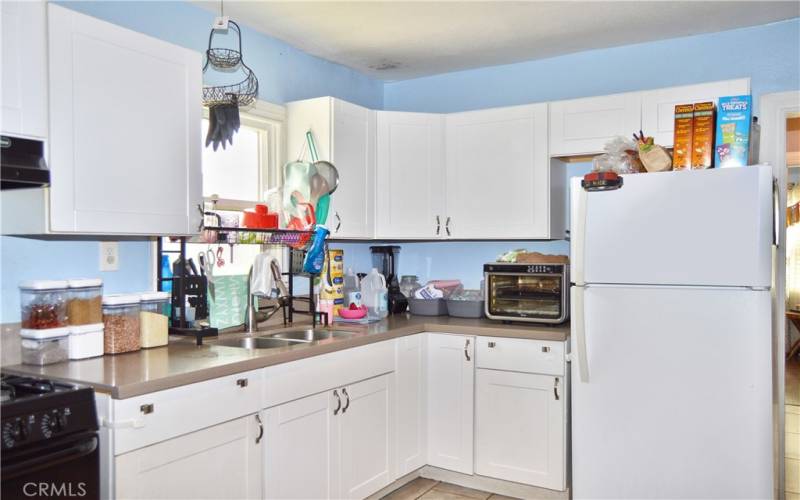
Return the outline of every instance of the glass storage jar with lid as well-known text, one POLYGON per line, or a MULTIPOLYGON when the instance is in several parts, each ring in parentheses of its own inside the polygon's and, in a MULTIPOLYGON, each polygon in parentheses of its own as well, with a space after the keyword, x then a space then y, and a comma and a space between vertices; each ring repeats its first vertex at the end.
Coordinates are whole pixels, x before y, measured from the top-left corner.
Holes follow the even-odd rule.
POLYGON ((21 303, 21 328, 26 329, 49 329, 67 326, 67 308, 68 282, 63 280, 36 280, 34 281, 24 281, 19 284, 21 303))
POLYGON ((42 365, 46 365, 60 362, 68 359, 69 340, 70 326, 63 326, 63 327, 44 329, 20 329, 21 341, 21 360, 23 364, 42 365))
POLYGON ((68 321, 70 325, 82 325, 102 323, 102 280, 98 278, 91 279, 68 279, 69 295, 67 302, 67 311, 68 321))
POLYGON ((109 354, 115 354, 140 350, 140 299, 138 294, 118 294, 103 296, 102 304, 104 331, 104 353, 109 354))
POLYGON ((168 332, 169 328, 168 321, 167 308, 171 294, 168 292, 145 292, 140 295, 141 304, 140 319, 140 343, 142 348, 147 348, 163 346, 168 344, 168 332))

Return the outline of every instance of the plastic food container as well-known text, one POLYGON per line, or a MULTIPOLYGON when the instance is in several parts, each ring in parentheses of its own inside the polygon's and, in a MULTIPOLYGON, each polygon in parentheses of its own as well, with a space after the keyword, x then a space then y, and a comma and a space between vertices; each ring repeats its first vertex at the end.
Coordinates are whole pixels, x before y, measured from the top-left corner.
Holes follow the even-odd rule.
POLYGON ((68 285, 67 281, 41 280, 25 281, 19 284, 21 301, 21 328, 26 329, 47 329, 60 328, 67 325, 67 309, 68 285))
POLYGON ((101 323, 71 326, 69 340, 69 359, 75 360, 101 356, 104 354, 104 326, 102 322, 101 323))
POLYGON ((64 361, 68 359, 69 340, 70 326, 47 329, 21 329, 20 333, 22 337, 21 342, 21 359, 23 364, 42 365, 47 365, 64 361))
POLYGON ((67 303, 67 314, 69 325, 85 325, 102 323, 102 280, 98 278, 96 279, 76 279, 68 280, 69 292, 67 303))
POLYGON ((484 300, 459 300, 450 299, 446 300, 448 313, 450 316, 468 318, 482 318, 484 315, 484 300))
POLYGON ((444 299, 421 299, 410 297, 408 300, 410 311, 412 315, 435 316, 448 315, 446 300, 444 299))
POLYGON ((138 294, 121 294, 117 295, 107 295, 103 297, 102 303, 104 331, 104 354, 115 354, 136 351, 140 349, 140 298, 138 294))
POLYGON ((169 328, 168 321, 167 308, 171 294, 167 292, 147 292, 140 295, 141 304, 140 321, 140 344, 142 348, 146 348, 157 347, 167 345, 168 341, 168 332, 169 328))

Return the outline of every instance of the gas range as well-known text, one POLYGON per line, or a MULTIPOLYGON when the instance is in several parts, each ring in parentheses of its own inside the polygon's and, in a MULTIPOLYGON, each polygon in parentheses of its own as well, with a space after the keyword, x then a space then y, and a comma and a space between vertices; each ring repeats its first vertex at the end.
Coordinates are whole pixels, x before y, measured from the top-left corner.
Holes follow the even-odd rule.
POLYGON ((2 499, 28 498, 32 496, 80 496, 84 498, 99 498, 99 450, 98 425, 93 388, 24 376, 0 374, 0 415, 2 423, 2 470, 2 499))
POLYGON ((0 407, 2 415, 2 451, 13 449, 77 432, 97 430, 97 421, 93 390, 87 387, 28 377, 2 374, 0 378, 0 407))

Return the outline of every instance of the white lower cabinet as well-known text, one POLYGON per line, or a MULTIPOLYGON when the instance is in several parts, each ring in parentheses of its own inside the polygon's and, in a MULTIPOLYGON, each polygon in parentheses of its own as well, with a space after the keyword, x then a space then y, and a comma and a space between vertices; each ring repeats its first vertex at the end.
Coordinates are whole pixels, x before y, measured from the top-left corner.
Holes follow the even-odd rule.
POLYGON ((427 417, 426 342, 426 333, 397 338, 396 369, 395 373, 396 387, 396 409, 397 413, 396 424, 397 478, 407 474, 427 464, 427 417))
POLYGON ((565 410, 566 391, 563 377, 556 376, 485 369, 476 369, 475 442, 475 474, 558 490, 565 490, 566 445, 565 440, 566 427, 565 410))
POLYGON ((434 466, 466 474, 473 474, 473 431, 474 349, 475 337, 449 334, 428 333, 427 358, 427 378, 428 436, 428 464, 434 466))
POLYGON ((264 483, 265 499, 295 499, 364 498, 390 483, 394 476, 394 429, 393 374, 390 373, 265 409, 265 466, 264 483))
POLYGON ((114 466, 116 474, 115 499, 202 499, 206 498, 247 499, 258 499, 262 497, 262 467, 263 427, 257 414, 236 419, 135 450, 116 457, 114 466))

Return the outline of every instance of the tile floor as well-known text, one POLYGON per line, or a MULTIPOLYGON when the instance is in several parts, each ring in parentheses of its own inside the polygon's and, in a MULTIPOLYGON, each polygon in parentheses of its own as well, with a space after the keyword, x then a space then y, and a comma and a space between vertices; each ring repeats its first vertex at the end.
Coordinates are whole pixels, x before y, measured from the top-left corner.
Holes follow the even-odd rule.
POLYGON ((486 500, 516 500, 509 497, 498 495, 483 491, 467 488, 452 484, 424 478, 417 478, 382 498, 381 500, 486 500))
POLYGON ((786 366, 785 421, 785 490, 786 500, 800 500, 800 363, 796 358, 787 362, 786 366))

